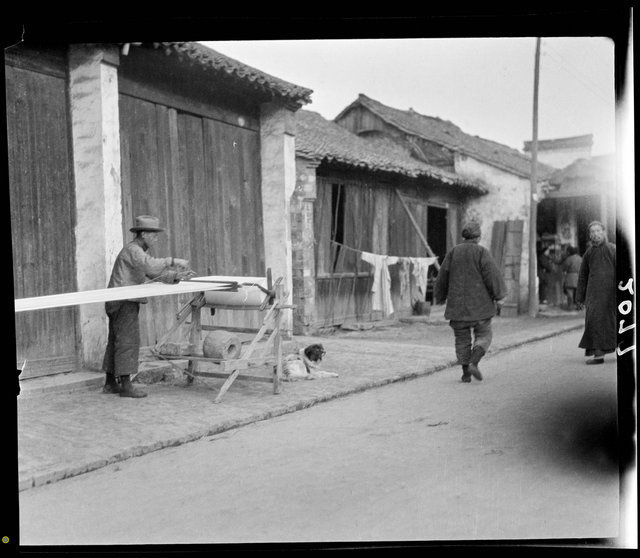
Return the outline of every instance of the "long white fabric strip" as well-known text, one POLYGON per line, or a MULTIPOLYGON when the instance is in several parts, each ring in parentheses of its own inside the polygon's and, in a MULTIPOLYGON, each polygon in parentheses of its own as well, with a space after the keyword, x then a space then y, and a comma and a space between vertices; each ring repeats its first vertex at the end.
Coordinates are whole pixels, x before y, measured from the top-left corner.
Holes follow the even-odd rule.
POLYGON ((222 283, 218 284, 198 281, 234 281, 240 283, 258 283, 266 287, 266 281, 264 277, 205 276, 207 277, 196 277, 190 280, 176 284, 154 283, 67 293, 26 298, 15 299, 15 312, 19 312, 94 303, 169 295, 208 291, 225 291, 227 287, 222 283))
POLYGON ((377 311, 382 311, 384 317, 393 314, 394 310, 390 292, 391 282, 388 266, 397 263, 400 258, 369 253, 363 251, 361 254, 361 259, 373 266, 373 283, 371 288, 372 302, 372 310, 377 311))

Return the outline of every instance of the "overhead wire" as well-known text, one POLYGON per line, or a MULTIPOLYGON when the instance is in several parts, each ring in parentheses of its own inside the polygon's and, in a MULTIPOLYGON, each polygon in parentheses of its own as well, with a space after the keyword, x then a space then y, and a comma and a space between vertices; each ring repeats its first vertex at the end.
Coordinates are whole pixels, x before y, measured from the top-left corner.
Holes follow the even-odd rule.
MULTIPOLYGON (((566 58, 564 54, 560 52, 557 48, 548 43, 544 46, 549 49, 552 53, 552 54, 558 58, 560 63, 569 71, 576 73, 584 79, 592 86, 602 92, 604 92, 600 85, 593 81, 592 78, 583 71, 579 69, 566 58)), ((595 51, 591 50, 589 51, 592 53, 595 51)), ((594 56, 594 60, 598 58, 594 56)))
POLYGON ((569 68, 568 63, 565 63, 564 57, 549 45, 547 44, 546 46, 548 50, 542 54, 550 55, 548 59, 553 61, 579 82, 587 89, 602 101, 610 105, 610 100, 605 98, 606 93, 592 82, 590 79, 576 69, 569 68))

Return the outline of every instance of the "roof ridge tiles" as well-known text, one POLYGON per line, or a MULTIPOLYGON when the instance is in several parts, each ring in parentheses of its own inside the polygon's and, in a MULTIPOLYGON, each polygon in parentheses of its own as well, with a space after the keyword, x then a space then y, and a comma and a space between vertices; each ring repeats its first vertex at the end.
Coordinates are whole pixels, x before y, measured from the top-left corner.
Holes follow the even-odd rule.
MULTIPOLYGON (((389 106, 379 101, 361 93, 356 102, 362 104, 383 119, 405 132, 442 145, 451 149, 479 159, 520 176, 528 176, 531 159, 526 154, 508 145, 476 135, 474 136, 465 132, 457 125, 450 121, 437 117, 422 114, 412 109, 408 111, 389 106), (431 128, 427 130, 419 128, 423 123, 429 126, 436 125, 435 129, 431 128), (439 122, 444 125, 438 127, 439 122)), ((541 178, 553 172, 554 168, 539 162, 539 169, 541 173, 541 178)), ((347 111, 355 103, 351 103, 336 119, 347 111)))
POLYGON ((407 149, 387 137, 365 138, 351 132, 333 121, 325 119, 320 113, 310 110, 301 110, 296 113, 297 130, 296 137, 296 151, 300 154, 318 160, 341 162, 352 166, 372 170, 392 172, 414 177, 421 176, 429 176, 437 179, 444 183, 473 189, 480 192, 487 191, 481 181, 473 180, 413 158, 407 149))
POLYGON ((237 60, 197 42, 182 42, 172 42, 150 43, 156 49, 162 48, 168 55, 172 50, 179 55, 185 55, 192 60, 201 64, 224 72, 229 75, 234 75, 240 79, 259 84, 269 90, 283 96, 301 103, 310 103, 310 96, 313 90, 284 80, 237 60))

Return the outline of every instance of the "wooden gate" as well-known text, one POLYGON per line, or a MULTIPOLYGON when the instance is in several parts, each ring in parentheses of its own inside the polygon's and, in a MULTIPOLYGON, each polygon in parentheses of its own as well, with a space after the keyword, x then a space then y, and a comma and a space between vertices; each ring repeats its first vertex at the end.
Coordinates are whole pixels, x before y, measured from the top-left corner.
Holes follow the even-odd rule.
POLYGON ((317 199, 314 205, 314 231, 316 242, 316 306, 318 325, 323 326, 338 325, 348 321, 371 319, 371 303, 369 294, 373 278, 368 264, 362 262, 358 250, 371 251, 373 239, 372 231, 375 200, 375 190, 363 183, 341 179, 335 181, 319 175, 317 182, 317 199))
MULTIPOLYGON (((259 135, 257 131, 243 128, 121 93, 120 105, 123 207, 123 236, 126 242, 133 237, 129 231, 136 214, 156 214, 168 230, 162 234, 154 251, 157 256, 171 255, 188 259, 193 269, 201 275, 261 276, 265 274, 260 175, 259 135)), ((150 300, 141 316, 141 345, 151 345, 174 323, 176 310, 185 301, 179 297, 162 297, 150 300)), ((259 312, 231 313, 221 309, 216 315, 215 324, 255 327, 260 325, 259 312)))
MULTIPOLYGON (((56 60, 37 63, 37 57, 24 59, 26 67, 21 67, 21 57, 12 58, 17 65, 5 64, 10 204, 15 298, 49 295, 76 291, 75 245, 74 240, 75 200, 70 151, 70 138, 64 60, 62 55, 56 60)), ((78 364, 78 342, 76 330, 76 307, 68 307, 15 314, 17 360, 20 367, 26 358, 28 363, 20 379, 76 370, 78 364)))
POLYGON ((518 310, 520 287, 520 272, 524 221, 520 220, 495 221, 492 232, 491 253, 503 275, 507 289, 508 295, 502 310, 502 316, 511 317, 518 315, 518 310))

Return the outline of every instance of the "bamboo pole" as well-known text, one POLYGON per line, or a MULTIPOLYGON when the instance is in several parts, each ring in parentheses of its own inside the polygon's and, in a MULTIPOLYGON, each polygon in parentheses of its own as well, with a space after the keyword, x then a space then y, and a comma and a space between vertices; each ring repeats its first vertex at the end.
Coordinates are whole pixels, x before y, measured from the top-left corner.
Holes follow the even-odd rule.
MULTIPOLYGON (((430 247, 420 228, 402 196, 396 187, 395 191, 405 211, 409 217, 411 222, 419 237, 423 243, 430 257, 437 257, 430 247)), ((440 265, 437 259, 434 263, 437 270, 440 270, 440 265)))

